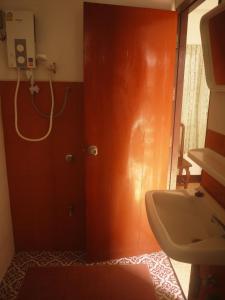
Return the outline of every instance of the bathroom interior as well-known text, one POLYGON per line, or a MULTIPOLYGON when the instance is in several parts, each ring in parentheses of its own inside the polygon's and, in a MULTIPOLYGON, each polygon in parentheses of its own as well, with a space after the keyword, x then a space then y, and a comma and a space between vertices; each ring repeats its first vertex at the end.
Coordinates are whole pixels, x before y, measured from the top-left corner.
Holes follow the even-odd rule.
POLYGON ((72 299, 155 300, 159 299, 198 300, 225 299, 225 124, 224 118, 225 106, 225 0, 109 0, 77 1, 27 0, 2 0, 0 8, 0 257, 0 300, 27 299, 72 299))

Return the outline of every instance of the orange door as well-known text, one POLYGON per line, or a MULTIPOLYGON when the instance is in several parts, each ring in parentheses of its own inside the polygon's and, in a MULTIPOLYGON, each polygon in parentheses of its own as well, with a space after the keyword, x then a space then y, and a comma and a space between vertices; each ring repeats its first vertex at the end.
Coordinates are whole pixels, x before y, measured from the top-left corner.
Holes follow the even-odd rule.
POLYGON ((158 246, 150 229, 146 218, 144 198, 146 191, 153 189, 164 189, 167 185, 168 168, 170 156, 169 146, 172 120, 172 95, 174 79, 176 36, 176 12, 149 9, 86 3, 84 9, 85 84, 85 135, 86 145, 97 145, 99 155, 95 156, 87 153, 86 160, 86 238, 88 255, 90 259, 101 259, 131 255, 157 250, 158 246))

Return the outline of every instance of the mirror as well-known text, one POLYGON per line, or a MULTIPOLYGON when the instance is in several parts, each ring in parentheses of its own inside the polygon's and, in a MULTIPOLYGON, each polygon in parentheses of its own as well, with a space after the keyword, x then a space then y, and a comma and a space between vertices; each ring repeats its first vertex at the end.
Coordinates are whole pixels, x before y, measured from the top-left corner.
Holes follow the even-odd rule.
POLYGON ((225 3, 218 6, 202 17, 201 24, 201 35, 204 61, 205 65, 207 83, 210 89, 216 91, 225 91, 225 37, 225 3))

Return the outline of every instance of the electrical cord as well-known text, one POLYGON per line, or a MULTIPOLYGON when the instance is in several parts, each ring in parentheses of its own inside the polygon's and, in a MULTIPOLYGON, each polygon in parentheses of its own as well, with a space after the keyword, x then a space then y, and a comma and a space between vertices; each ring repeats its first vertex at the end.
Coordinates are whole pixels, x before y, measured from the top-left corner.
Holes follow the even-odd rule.
MULTIPOLYGON (((56 118, 60 116, 64 111, 68 101, 68 95, 71 89, 71 87, 66 87, 65 90, 64 95, 64 99, 61 109, 57 112, 53 114, 53 118, 56 118)), ((36 96, 32 95, 32 105, 36 112, 41 116, 45 118, 49 118, 50 116, 50 114, 45 113, 40 110, 35 102, 35 97, 36 96)))
POLYGON ((20 131, 18 127, 18 112, 17 107, 18 93, 20 85, 20 70, 18 67, 17 72, 17 82, 14 97, 14 104, 15 122, 15 128, 18 135, 18 136, 24 140, 34 142, 36 142, 44 140, 49 136, 52 130, 53 121, 54 109, 54 94, 52 85, 51 72, 50 70, 49 74, 49 84, 51 95, 51 107, 49 119, 49 127, 47 132, 46 133, 46 134, 39 138, 33 138, 25 137, 20 131))

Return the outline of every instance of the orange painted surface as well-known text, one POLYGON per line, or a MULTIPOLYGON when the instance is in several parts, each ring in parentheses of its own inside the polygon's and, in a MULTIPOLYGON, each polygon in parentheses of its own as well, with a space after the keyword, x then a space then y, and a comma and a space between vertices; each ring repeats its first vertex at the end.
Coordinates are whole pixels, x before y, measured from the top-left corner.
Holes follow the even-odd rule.
MULTIPOLYGON (((17 136, 14 126, 14 116, 13 99, 16 82, 1 82, 2 109, 4 130, 9 187, 15 238, 16 250, 71 249, 83 249, 85 244, 84 235, 84 212, 83 151, 82 146, 83 140, 83 85, 79 83, 53 83, 56 103, 56 111, 58 111, 62 104, 65 87, 70 86, 71 90, 64 113, 53 121, 53 131, 47 140, 36 143, 26 142, 17 136), (74 153, 74 163, 67 163, 64 155, 68 153, 74 153), (74 214, 69 218, 68 207, 71 203, 74 207, 74 214)), ((21 83, 18 102, 19 127, 24 134, 31 137, 40 137, 48 127, 48 120, 41 117, 33 110, 27 83, 21 83)), ((50 104, 50 97, 49 86, 47 82, 38 82, 40 92, 37 97, 37 103, 43 111, 48 111, 50 104)))
POLYGON ((225 267, 223 266, 200 266, 200 276, 202 284, 200 290, 200 291, 198 299, 200 300, 211 299, 225 299, 225 287, 224 283, 225 279, 225 267), (213 278, 213 279, 210 284, 209 278, 213 278), (205 283, 209 282, 208 284, 205 283))
POLYGON ((224 11, 219 14, 215 16, 210 20, 209 25, 210 40, 212 56, 213 68, 215 79, 216 84, 221 85, 225 85, 225 59, 224 55, 225 51, 225 41, 224 37, 225 29, 225 11, 224 11))
POLYGON ((217 201, 225 210, 225 187, 212 177, 204 171, 202 173, 201 184, 217 201))
POLYGON ((82 300, 137 300, 156 300, 154 289, 147 265, 138 264, 140 265, 122 265, 112 266, 106 265, 88 266, 64 267, 32 268, 28 270, 22 287, 19 295, 18 300, 38 300, 42 299, 67 300, 77 299, 82 300))
MULTIPOLYGON (((221 205, 225 208, 225 187, 212 177, 204 171, 203 171, 201 180, 201 184, 218 202, 221 205)), ((225 135, 222 134, 209 129, 207 129, 206 136, 205 147, 209 148, 214 151, 220 154, 221 155, 225 156, 225 135)))
POLYGON ((210 150, 213 150, 221 155, 225 156, 225 135, 222 134, 212 130, 208 129, 207 130, 206 134, 205 147, 212 149, 210 150))
POLYGON ((90 259, 102 259, 122 256, 135 255, 140 253, 158 250, 159 247, 147 222, 144 199, 146 191, 153 189, 166 189, 170 155, 169 146, 172 118, 172 95, 174 80, 175 52, 176 42, 176 13, 158 10, 86 3, 84 8, 85 86, 85 141, 87 145, 98 145, 99 156, 86 156, 86 222, 87 230, 86 237, 88 254, 90 259))
POLYGON ((191 270, 189 290, 188 299, 193 300, 219 299, 225 299, 225 287, 224 283, 225 275, 225 268, 223 265, 219 266, 203 265, 192 265, 191 270))

